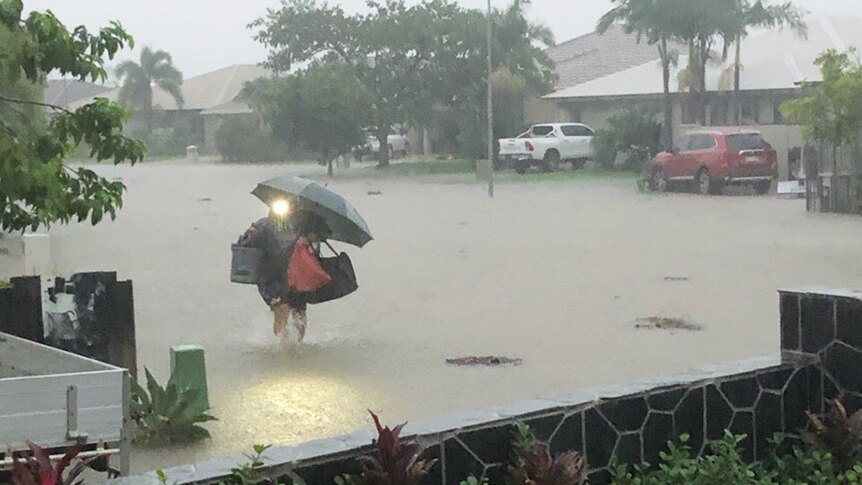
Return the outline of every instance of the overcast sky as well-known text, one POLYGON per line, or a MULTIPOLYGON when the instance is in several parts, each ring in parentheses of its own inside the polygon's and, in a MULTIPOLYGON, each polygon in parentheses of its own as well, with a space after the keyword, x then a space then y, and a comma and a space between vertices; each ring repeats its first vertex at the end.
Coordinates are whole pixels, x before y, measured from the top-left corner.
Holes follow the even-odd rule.
MULTIPOLYGON (((266 9, 280 5, 280 0, 24 0, 28 9, 51 9, 68 26, 85 25, 90 28, 97 28, 114 19, 119 20, 135 38, 138 48, 145 46, 166 50, 172 54, 176 65, 181 69, 187 78, 237 63, 256 63, 265 60, 267 50, 252 40, 252 32, 245 27, 249 22, 265 14, 266 9)), ((560 42, 592 31, 598 18, 610 7, 610 0, 533 0, 528 15, 535 21, 543 22, 551 28, 560 42)), ((856 15, 862 17, 862 0, 795 0, 796 4, 812 12, 834 15, 856 15)), ((338 3, 348 12, 357 12, 364 8, 365 0, 345 0, 338 3)), ((458 0, 464 7, 485 8, 485 0, 458 0)), ((499 8, 506 7, 508 0, 492 0, 492 5, 499 8)), ((127 51, 122 54, 123 59, 135 56, 127 51)))

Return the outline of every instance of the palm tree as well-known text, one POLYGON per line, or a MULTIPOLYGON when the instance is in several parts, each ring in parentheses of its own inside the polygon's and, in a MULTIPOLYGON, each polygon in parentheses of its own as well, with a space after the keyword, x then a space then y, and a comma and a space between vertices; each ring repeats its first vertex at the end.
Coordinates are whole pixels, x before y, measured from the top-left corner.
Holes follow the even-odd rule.
POLYGON ((657 46, 662 67, 663 77, 664 107, 664 118, 662 143, 668 148, 672 145, 673 135, 673 109, 670 92, 671 66, 676 62, 677 54, 671 47, 672 41, 677 37, 680 30, 678 13, 684 11, 684 0, 612 0, 615 6, 600 19, 597 28, 598 33, 605 33, 614 24, 621 24, 626 33, 637 33, 639 43, 644 37, 649 44, 657 46))
POLYGON ((122 83, 119 98, 120 103, 127 107, 141 109, 144 113, 147 129, 147 133, 151 133, 153 128, 153 85, 157 86, 167 92, 175 99, 178 106, 182 107, 184 102, 181 87, 183 80, 182 73, 173 65, 171 55, 163 50, 154 51, 148 47, 144 47, 140 56, 140 64, 133 61, 125 61, 117 67, 116 74, 122 83))
POLYGON ((543 94, 554 86, 556 76, 553 62, 544 50, 555 45, 554 33, 545 24, 528 21, 524 10, 530 5, 530 0, 514 0, 505 10, 494 12, 492 33, 494 37, 494 55, 495 69, 506 68, 513 74, 523 77, 531 89, 539 94, 543 94))
POLYGON ((806 12, 794 6, 789 2, 777 5, 766 5, 763 0, 757 0, 753 5, 747 0, 737 0, 736 8, 733 14, 733 21, 731 29, 724 34, 726 52, 731 44, 735 44, 735 54, 733 66, 733 88, 732 103, 734 124, 739 124, 741 107, 739 99, 741 68, 741 44, 751 28, 782 28, 788 25, 791 30, 801 37, 807 37, 807 26, 803 19, 806 12))

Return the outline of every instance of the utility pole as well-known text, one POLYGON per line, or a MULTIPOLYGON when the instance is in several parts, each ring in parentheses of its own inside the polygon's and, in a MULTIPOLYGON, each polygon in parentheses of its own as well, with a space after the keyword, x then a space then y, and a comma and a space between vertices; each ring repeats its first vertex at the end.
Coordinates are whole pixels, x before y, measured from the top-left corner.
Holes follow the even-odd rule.
POLYGON ((494 197, 494 142, 493 119, 493 109, 492 74, 493 70, 492 59, 492 17, 491 0, 487 0, 487 118, 488 140, 487 153, 489 166, 488 175, 488 193, 489 197, 494 197))

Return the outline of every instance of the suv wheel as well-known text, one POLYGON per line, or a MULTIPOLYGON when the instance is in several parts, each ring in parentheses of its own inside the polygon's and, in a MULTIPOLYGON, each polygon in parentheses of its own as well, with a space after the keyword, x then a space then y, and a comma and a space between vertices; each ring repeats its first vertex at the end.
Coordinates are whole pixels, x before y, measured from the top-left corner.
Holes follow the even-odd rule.
POLYGON ((771 181, 762 181, 756 182, 753 186, 755 192, 759 195, 764 195, 768 193, 771 187, 772 182, 771 181))
POLYGON ((653 170, 650 179, 650 188, 656 191, 663 192, 668 189, 668 181, 665 173, 662 166, 656 166, 653 170))
POLYGON ((703 168, 698 173, 695 180, 697 192, 701 195, 709 195, 712 193, 713 187, 709 172, 707 169, 703 168))

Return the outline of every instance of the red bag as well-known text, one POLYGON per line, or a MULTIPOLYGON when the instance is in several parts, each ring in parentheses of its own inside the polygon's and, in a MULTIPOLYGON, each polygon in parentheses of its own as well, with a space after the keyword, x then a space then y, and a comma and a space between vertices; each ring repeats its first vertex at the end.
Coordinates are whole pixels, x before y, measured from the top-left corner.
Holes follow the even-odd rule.
POLYGON ((314 291, 329 283, 332 279, 330 275, 324 270, 318 258, 311 249, 309 243, 305 238, 300 238, 297 242, 288 267, 288 286, 291 292, 309 292, 314 291))

